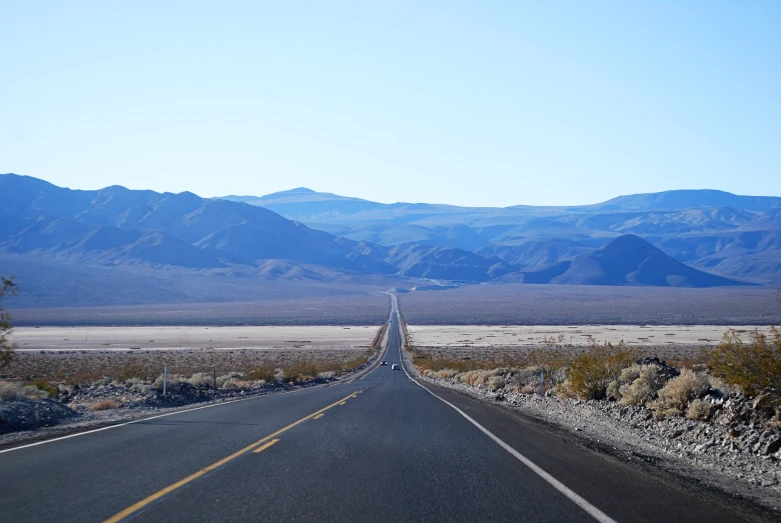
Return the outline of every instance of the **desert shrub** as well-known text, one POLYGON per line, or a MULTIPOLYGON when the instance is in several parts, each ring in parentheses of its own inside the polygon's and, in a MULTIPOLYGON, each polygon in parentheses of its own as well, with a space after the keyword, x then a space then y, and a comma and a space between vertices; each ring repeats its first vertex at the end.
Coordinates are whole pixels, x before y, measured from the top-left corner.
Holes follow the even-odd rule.
MULTIPOLYGON (((14 357, 15 346, 7 340, 6 336, 12 333, 11 316, 5 308, 0 305, 0 368, 9 366, 14 357)), ((13 274, 10 278, 0 277, 0 298, 14 294, 17 290, 17 286, 13 280, 13 274)))
POLYGON ((239 376, 234 373, 223 375, 217 377, 217 388, 221 389, 224 388, 225 383, 231 381, 235 381, 239 376))
POLYGON ((622 340, 616 347, 611 343, 607 342, 600 344, 593 338, 589 338, 589 345, 587 349, 573 358, 567 377, 572 387, 582 399, 601 399, 605 397, 608 385, 619 377, 622 369, 630 365, 635 358, 634 351, 626 347, 622 340))
POLYGON ((10 401, 18 399, 21 394, 21 386, 19 383, 15 383, 6 381, 0 381, 0 400, 6 401, 10 401))
POLYGON ((124 382, 124 386, 128 389, 132 391, 143 393, 147 393, 152 389, 152 385, 140 378, 132 378, 124 382))
POLYGON ((97 402, 88 408, 93 411, 98 411, 114 409, 118 408, 119 404, 113 400, 108 399, 97 402))
POLYGON ((486 385, 489 390, 495 391, 504 386, 504 379, 500 376, 491 376, 486 380, 486 385))
MULTIPOLYGON (((540 368, 536 367, 528 367, 524 368, 512 369, 512 376, 508 385, 509 390, 530 394, 529 393, 539 392, 539 378, 540 372, 544 372, 540 368)), ((553 388, 556 383, 546 379, 545 384, 547 388, 553 388)))
POLYGON ((243 375, 243 379, 249 381, 260 381, 271 382, 275 380, 275 371, 276 370, 262 367, 258 367, 248 372, 243 375))
POLYGON ((316 364, 311 362, 297 361, 284 366, 282 370, 285 382, 298 382, 313 380, 321 371, 316 364))
POLYGON ((220 386, 221 389, 231 390, 235 390, 241 388, 241 383, 234 378, 229 378, 226 380, 224 380, 220 386))
POLYGON ((420 352, 412 353, 412 362, 420 371, 427 370, 437 371, 444 370, 452 370, 458 373, 463 373, 475 370, 484 370, 492 366, 491 362, 487 362, 471 359, 467 360, 447 358, 432 358, 427 354, 420 352))
POLYGON ((740 387, 746 394, 755 395, 764 389, 771 389, 776 391, 775 400, 778 401, 781 388, 781 332, 773 326, 769 335, 756 331, 750 333, 750 339, 748 343, 744 343, 737 332, 732 330, 725 333, 722 343, 715 349, 706 353, 709 365, 714 375, 723 379, 728 384, 740 387))
POLYGON ((622 371, 619 381, 623 382, 619 389, 619 403, 622 405, 644 405, 653 399, 659 390, 663 388, 667 381, 666 376, 661 372, 661 368, 656 365, 634 365, 622 371))
POLYGON ((325 371, 318 373, 317 378, 324 379, 330 379, 336 376, 337 373, 334 371, 325 371))
POLYGON ((710 417, 711 405, 709 402, 703 400, 698 398, 693 400, 689 405, 686 412, 686 417, 690 419, 699 420, 706 420, 710 417))
POLYGON ((26 398, 32 400, 41 400, 49 398, 49 393, 34 386, 26 385, 21 388, 21 395, 26 398))
MULTIPOLYGON (((166 389, 168 393, 174 393, 180 390, 181 383, 185 380, 180 376, 170 375, 169 373, 166 389)), ((160 374, 152 383, 150 388, 161 392, 163 391, 164 379, 164 374, 160 374)))
POLYGON ((336 372, 353 370, 367 363, 374 354, 370 351, 361 356, 357 357, 345 362, 340 365, 336 363, 329 363, 321 366, 323 371, 332 371, 336 372))
POLYGON ((186 381, 191 385, 195 387, 208 386, 214 386, 214 374, 206 372, 196 372, 186 381))
POLYGON ((565 370, 571 363, 573 358, 571 352, 563 346, 564 335, 559 335, 559 338, 545 337, 543 341, 544 348, 534 350, 529 353, 528 358, 531 365, 537 367, 540 371, 544 373, 545 380, 549 382, 554 386, 565 378, 566 374, 565 370))
POLYGON ((555 397, 562 398, 568 398, 572 399, 577 397, 578 395, 577 391, 573 387, 569 380, 564 380, 556 385, 552 390, 555 397))
POLYGON ((147 368, 141 366, 136 363, 128 363, 119 366, 112 371, 112 376, 117 383, 123 383, 133 378, 151 379, 159 371, 159 367, 153 371, 147 368))
POLYGON ((707 377, 709 386, 720 391, 725 394, 736 393, 742 392, 740 388, 734 385, 729 384, 722 378, 711 374, 707 374, 707 377))
POLYGON ((42 391, 46 393, 48 398, 56 398, 59 394, 59 389, 53 385, 47 380, 43 379, 39 379, 31 382, 26 385, 30 386, 35 387, 42 391))
POLYGON ((682 415, 686 412, 689 402, 699 397, 709 387, 708 383, 707 376, 701 373, 696 373, 688 369, 683 369, 678 377, 671 379, 658 393, 658 398, 648 404, 651 408, 655 410, 658 417, 666 417, 676 415, 682 415))
POLYGON ((455 377, 458 373, 459 372, 453 369, 443 369, 434 373, 435 376, 439 379, 451 379, 455 377))
POLYGON ((462 373, 457 376, 457 380, 470 386, 476 387, 484 384, 489 377, 490 376, 488 372, 484 370, 473 370, 462 373))

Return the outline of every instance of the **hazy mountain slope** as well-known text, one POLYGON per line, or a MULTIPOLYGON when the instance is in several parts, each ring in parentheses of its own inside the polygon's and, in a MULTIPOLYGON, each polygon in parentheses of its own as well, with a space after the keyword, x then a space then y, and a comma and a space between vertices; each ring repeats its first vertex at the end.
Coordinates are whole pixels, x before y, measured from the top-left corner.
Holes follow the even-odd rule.
POLYGON ((448 247, 434 246, 409 245, 395 248, 390 251, 386 260, 400 268, 400 275, 423 278, 434 279, 468 281, 487 281, 518 270, 495 257, 488 259, 471 252, 448 247))
POLYGON ((496 256, 509 264, 526 267, 549 265, 573 258, 577 256, 592 251, 606 241, 602 239, 594 241, 578 241, 566 238, 532 238, 520 244, 493 244, 479 249, 475 253, 485 256, 496 256))
POLYGON ((289 220, 265 208, 224 200, 202 199, 191 193, 172 194, 130 190, 115 186, 95 191, 71 191, 34 178, 0 174, 0 190, 6 197, 0 204, 0 216, 4 217, 0 238, 0 249, 6 252, 31 253, 94 263, 168 265, 197 268, 220 267, 227 263, 255 263, 259 260, 284 258, 296 262, 378 273, 391 273, 397 271, 374 254, 367 257, 365 246, 353 241, 339 239, 332 235, 289 220))
MULTIPOLYGON (((262 197, 232 197, 270 208, 313 227, 356 240, 363 240, 390 246, 408 243, 459 248, 487 255, 498 254, 507 262, 528 266, 554 263, 586 252, 586 247, 565 248, 566 242, 576 242, 595 247, 624 234, 635 234, 645 237, 681 261, 696 262, 709 254, 681 258, 661 245, 683 236, 702 236, 706 244, 693 247, 695 252, 711 251, 705 236, 723 236, 722 242, 728 242, 735 233, 762 230, 781 230, 781 197, 745 196, 710 190, 687 190, 622 196, 598 204, 566 207, 518 205, 506 208, 472 208, 442 205, 398 203, 384 204, 300 188, 262 197), (555 237, 558 245, 549 244, 555 237)), ((712 270, 728 276, 746 276, 769 282, 780 279, 769 256, 758 249, 728 252, 730 258, 719 261, 701 260, 711 264, 712 270)))
POLYGON ((523 282, 586 285, 641 285, 687 287, 703 287, 739 285, 743 283, 697 270, 679 262, 636 235, 622 235, 601 248, 543 269, 524 274, 523 282))
POLYGON ((781 208, 781 198, 769 196, 744 196, 716 190, 674 190, 665 192, 620 196, 592 207, 603 211, 610 210, 681 210, 708 207, 732 207, 743 210, 764 212, 776 208, 781 208))
MULTIPOLYGON (((371 275, 279 260, 266 260, 257 267, 244 266, 210 269, 165 268, 119 265, 94 265, 29 255, 0 254, 0 274, 14 274, 19 285, 19 293, 8 300, 5 305, 15 311, 21 308, 105 306, 239 301, 248 302, 323 296, 361 294, 399 285, 410 285, 407 281, 393 276, 371 275)), ((209 315, 209 310, 204 310, 203 323, 220 321, 219 317, 209 315)), ((165 313, 176 315, 178 309, 169 307, 165 313)), ((291 322, 295 321, 295 309, 291 307, 291 322)))

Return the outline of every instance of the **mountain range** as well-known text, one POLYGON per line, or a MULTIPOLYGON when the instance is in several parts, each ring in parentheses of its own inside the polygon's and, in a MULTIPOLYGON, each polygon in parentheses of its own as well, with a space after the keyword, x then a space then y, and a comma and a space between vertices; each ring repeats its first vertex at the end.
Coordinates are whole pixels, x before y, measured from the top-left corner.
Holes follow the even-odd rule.
POLYGON ((597 285, 711 286, 777 283, 781 278, 781 198, 740 196, 714 191, 684 191, 620 197, 601 204, 578 207, 541 207, 475 208, 413 203, 384 204, 301 188, 261 197, 241 196, 203 198, 191 193, 164 193, 113 186, 91 191, 65 189, 32 177, 0 174, 0 274, 11 273, 18 264, 46 267, 48 277, 60 267, 104 268, 152 270, 157 274, 185 270, 211 281, 214 277, 258 281, 340 282, 427 287, 455 282, 517 282, 597 285))
POLYGON ((525 206, 521 205, 504 208, 479 207, 475 208, 443 205, 406 203, 384 204, 300 188, 260 197, 228 196, 224 198, 267 208, 315 228, 358 241, 365 241, 387 246, 410 244, 449 247, 471 251, 485 257, 496 256, 506 263, 525 271, 569 260, 603 246, 613 239, 626 234, 639 236, 679 262, 716 275, 764 284, 781 284, 781 198, 769 196, 743 196, 715 190, 682 190, 622 196, 594 205, 561 207, 525 206))

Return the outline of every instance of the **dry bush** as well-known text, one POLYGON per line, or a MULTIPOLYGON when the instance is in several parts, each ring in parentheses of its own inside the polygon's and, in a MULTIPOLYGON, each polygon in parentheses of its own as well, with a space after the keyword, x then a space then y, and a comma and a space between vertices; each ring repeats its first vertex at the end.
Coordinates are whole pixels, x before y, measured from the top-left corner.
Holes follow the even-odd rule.
POLYGON ((284 376, 284 380, 288 382, 299 382, 313 380, 321 372, 329 369, 323 369, 313 362, 299 361, 283 366, 282 371, 284 376))
POLYGON ((5 381, 0 381, 0 400, 7 401, 11 401, 17 399, 21 394, 21 384, 5 381))
POLYGON ((683 369, 679 376, 670 380, 658 393, 658 398, 647 405, 655 410, 657 417, 666 417, 676 415, 683 415, 686 411, 690 401, 695 399, 701 395, 709 387, 707 376, 701 373, 696 373, 688 369, 683 369))
POLYGON ((114 409, 118 408, 119 404, 114 400, 106 399, 92 405, 88 408, 93 411, 98 411, 114 409))
POLYGON ((589 338, 589 345, 587 349, 573 358, 567 377, 572 387, 582 399, 601 399, 605 397, 607 388, 611 382, 618 378, 622 369, 630 365, 635 358, 635 354, 633 350, 626 347, 622 340, 616 347, 611 343, 607 342, 600 344, 593 338, 589 338))
POLYGON ((26 385, 34 387, 45 393, 50 398, 56 398, 59 394, 59 389, 53 385, 46 379, 41 379, 30 382, 26 385))
POLYGON ((436 371, 445 370, 455 371, 457 373, 463 373, 476 370, 485 370, 492 366, 489 362, 470 359, 435 358, 424 352, 414 352, 410 351, 413 364, 422 372, 426 370, 436 371))
POLYGON ((200 372, 192 375, 187 381, 191 386, 198 387, 206 385, 214 385, 213 380, 214 382, 213 375, 206 373, 200 372))
MULTIPOLYGON (((170 393, 174 393, 179 391, 182 383, 187 383, 187 379, 181 376, 169 374, 166 385, 166 392, 170 393)), ((149 388, 162 392, 164 387, 164 374, 159 374, 149 388)))
MULTIPOLYGON (((511 390, 528 394, 531 393, 539 392, 539 376, 542 371, 539 367, 528 367, 526 368, 512 369, 513 374, 509 386, 511 390)), ((556 383, 546 379, 545 384, 547 388, 553 388, 556 383)))
POLYGON ((608 388, 608 392, 613 393, 619 401, 620 405, 644 405, 653 400, 659 390, 662 389, 667 382, 666 376, 661 372, 661 368, 656 365, 642 365, 636 364, 622 370, 619 379, 611 384, 608 388), (618 387, 618 395, 614 391, 616 384, 620 384, 618 387))
POLYGON ((159 368, 152 369, 145 365, 143 366, 136 362, 127 362, 111 370, 111 375, 119 383, 123 383, 133 378, 152 379, 156 376, 159 371, 159 368))
POLYGON ((562 333, 558 338, 550 337, 545 337, 543 342, 544 348, 530 351, 528 355, 529 363, 537 368, 544 373, 546 381, 550 382, 553 387, 565 378, 565 374, 564 370, 571 364, 573 357, 570 350, 567 349, 562 345, 565 338, 562 333))
POLYGON ((334 362, 322 364, 323 372, 331 371, 335 372, 344 371, 351 371, 356 369, 367 363, 374 355, 373 351, 368 351, 363 355, 344 362, 341 365, 334 362))
POLYGON ((709 366, 715 376, 722 378, 728 384, 740 387, 746 394, 755 395, 764 389, 771 389, 776 391, 774 400, 778 402, 781 389, 781 332, 773 326, 769 336, 757 331, 750 333, 750 343, 744 343, 737 332, 731 330, 724 334, 722 343, 715 349, 711 351, 706 351, 709 366))
POLYGON ((152 389, 152 385, 146 381, 140 378, 131 378, 124 383, 124 386, 128 389, 132 391, 143 393, 147 393, 152 389))
POLYGON ((443 369, 438 371, 434 372, 434 375, 439 379, 451 379, 455 377, 458 373, 458 371, 451 369, 443 369))
POLYGON ((24 386, 21 390, 21 394, 27 399, 36 401, 45 399, 49 398, 48 392, 42 390, 36 387, 32 386, 24 386))
POLYGON ((244 386, 244 382, 231 377, 222 382, 220 386, 221 389, 232 390, 240 389, 244 386))
POLYGON ((257 367, 248 372, 243 375, 243 379, 249 381, 260 381, 271 382, 275 380, 275 371, 276 370, 262 367, 257 367))
POLYGON ((490 391, 494 391, 504 387, 504 379, 500 376, 490 376, 486 381, 486 385, 490 391))
POLYGON ((689 405, 686 413, 686 417, 690 419, 697 420, 706 420, 710 417, 711 407, 710 403, 701 399, 694 399, 689 405))
POLYGON ((553 395, 559 398, 568 398, 573 399, 577 397, 578 395, 577 391, 574 389, 569 379, 559 383, 553 388, 553 395))

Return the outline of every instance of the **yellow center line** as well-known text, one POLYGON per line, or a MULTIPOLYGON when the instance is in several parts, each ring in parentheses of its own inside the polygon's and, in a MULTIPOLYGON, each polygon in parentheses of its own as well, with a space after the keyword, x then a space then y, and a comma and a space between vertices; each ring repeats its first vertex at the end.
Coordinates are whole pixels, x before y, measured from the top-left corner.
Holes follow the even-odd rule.
POLYGON ((313 417, 314 420, 319 419, 325 415, 323 414, 319 414, 313 417))
POLYGON ((355 393, 351 393, 350 395, 307 416, 298 420, 275 432, 208 466, 173 484, 168 486, 129 507, 109 518, 103 523, 116 523, 156 501, 164 496, 218 468, 241 455, 270 440, 290 429, 316 416, 337 405, 344 405, 346 400, 355 393))
POLYGON ((280 440, 278 439, 274 439, 270 441, 259 447, 252 452, 255 453, 259 453, 265 450, 273 445, 280 440))

